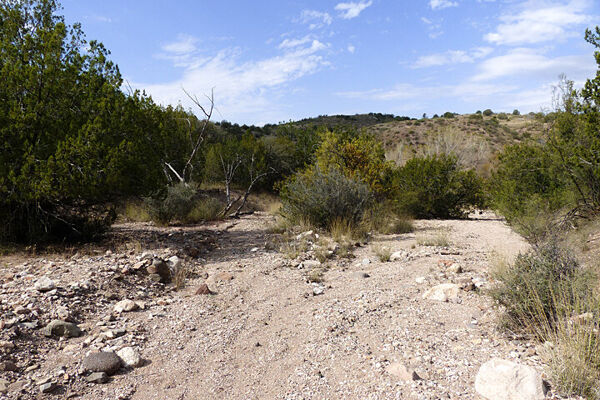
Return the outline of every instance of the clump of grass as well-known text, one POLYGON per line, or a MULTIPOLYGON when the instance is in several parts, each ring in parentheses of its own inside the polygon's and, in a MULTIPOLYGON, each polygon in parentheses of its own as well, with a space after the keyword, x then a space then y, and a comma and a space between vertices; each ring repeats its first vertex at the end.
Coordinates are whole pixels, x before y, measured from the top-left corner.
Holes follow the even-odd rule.
POLYGON ((311 283, 321 283, 324 281, 324 277, 325 269, 322 267, 317 267, 319 268, 314 268, 308 273, 307 277, 307 281, 311 283))
POLYGON ((418 245, 422 246, 439 247, 448 247, 452 244, 449 238, 448 232, 444 231, 439 231, 433 235, 418 235, 416 239, 418 245))
POLYGON ((513 332, 521 332, 529 334, 541 342, 548 342, 552 344, 541 355, 548 365, 548 370, 551 380, 560 393, 564 395, 579 395, 591 399, 600 399, 600 341, 597 324, 600 313, 600 301, 596 291, 597 275, 580 265, 571 253, 553 242, 536 245, 529 253, 519 255, 513 264, 501 263, 491 275, 499 282, 497 286, 490 291, 491 296, 504 308, 503 326, 513 332))
POLYGON ((151 217, 143 203, 139 201, 132 200, 128 200, 125 204, 122 212, 122 216, 128 221, 133 222, 147 222, 151 221, 151 217))
POLYGON ((382 262, 389 262, 391 257, 392 252, 390 247, 389 246, 379 245, 374 245, 373 248, 374 253, 377 255, 378 259, 382 262))
POLYGON ((224 204, 218 200, 212 197, 205 197, 207 198, 200 199, 196 201, 194 206, 188 214, 182 217, 182 222, 187 224, 218 220, 223 218, 222 213, 221 213, 224 207, 224 204))

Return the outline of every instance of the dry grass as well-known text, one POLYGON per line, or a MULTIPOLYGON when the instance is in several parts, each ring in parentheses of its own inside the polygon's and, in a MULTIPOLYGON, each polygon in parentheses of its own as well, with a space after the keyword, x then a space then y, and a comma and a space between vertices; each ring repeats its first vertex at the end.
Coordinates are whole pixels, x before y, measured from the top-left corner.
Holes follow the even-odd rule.
POLYGON ((448 247, 452 244, 449 238, 449 233, 446 231, 438 231, 434 234, 421 234, 416 236, 417 245, 421 246, 442 247, 448 247))
POLYGON ((384 245, 378 244, 372 246, 372 250, 381 262, 389 262, 391 257, 392 251, 390 247, 384 245))
POLYGON ((125 204, 121 213, 122 217, 129 222, 147 222, 151 221, 151 217, 147 210, 142 201, 136 200, 128 200, 125 204))

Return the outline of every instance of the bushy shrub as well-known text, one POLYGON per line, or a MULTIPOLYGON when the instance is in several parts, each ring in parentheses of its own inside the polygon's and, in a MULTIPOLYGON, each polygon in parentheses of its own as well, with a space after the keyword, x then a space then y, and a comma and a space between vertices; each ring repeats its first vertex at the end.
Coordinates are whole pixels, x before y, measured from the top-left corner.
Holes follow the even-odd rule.
POLYGON ((149 214, 152 220, 157 223, 162 225, 166 225, 175 220, 183 221, 192 210, 195 204, 194 199, 196 192, 196 187, 191 184, 187 185, 182 183, 179 183, 168 187, 165 195, 146 198, 145 203, 149 214))
POLYGON ((373 192, 380 193, 385 190, 385 178, 392 165, 391 163, 386 161, 383 145, 372 136, 364 134, 357 134, 353 132, 337 131, 326 131, 321 133, 322 141, 316 152, 316 165, 323 171, 333 168, 338 170, 348 177, 357 181, 365 182, 373 192))
POLYGON ((494 114, 492 110, 490 109, 486 109, 481 113, 485 116, 492 116, 494 114))
POLYGON ((207 221, 212 221, 221 219, 223 217, 221 213, 225 206, 222 202, 215 198, 211 197, 205 197, 195 201, 191 210, 182 218, 182 222, 191 224, 192 223, 197 223, 207 221))
POLYGON ((505 322, 510 329, 527 331, 543 339, 548 333, 548 329, 553 330, 561 317, 570 316, 578 302, 593 296, 594 277, 591 272, 581 267, 576 258, 553 241, 535 247, 527 253, 519 255, 512 266, 503 265, 494 272, 493 276, 500 284, 490 292, 493 298, 505 308, 505 322))
POLYGON ((507 221, 517 227, 520 233, 533 238, 545 230, 543 220, 562 207, 572 201, 573 193, 570 189, 564 175, 560 171, 559 166, 548 151, 542 146, 535 144, 520 144, 506 147, 499 156, 497 166, 493 172, 490 181, 489 189, 493 207, 506 217, 507 221))
POLYGON ((471 170, 461 170, 455 157, 446 155, 435 155, 427 157, 417 157, 410 160, 402 167, 398 168, 395 172, 392 179, 393 191, 393 199, 397 204, 399 211, 418 218, 463 218, 471 208, 482 207, 485 203, 482 180, 471 170))
POLYGON ((282 214, 292 221, 306 220, 311 224, 318 227, 327 228, 336 220, 343 219, 356 226, 372 202, 372 195, 367 184, 346 176, 340 171, 334 168, 324 171, 317 167, 313 167, 304 172, 296 174, 285 183, 280 193, 282 201, 282 214))

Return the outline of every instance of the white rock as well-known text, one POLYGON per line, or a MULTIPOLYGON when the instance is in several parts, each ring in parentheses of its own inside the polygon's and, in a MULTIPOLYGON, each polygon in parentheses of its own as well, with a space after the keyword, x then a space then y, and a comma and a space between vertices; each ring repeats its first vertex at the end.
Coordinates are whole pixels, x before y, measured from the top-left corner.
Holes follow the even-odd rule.
POLYGON ((298 234, 296 237, 296 240, 300 240, 307 237, 312 236, 314 232, 311 230, 298 234))
POLYGON ((124 365, 127 367, 135 368, 140 366, 143 361, 139 353, 135 348, 131 347, 125 347, 115 353, 122 359, 124 365))
POLYGON ((371 263, 371 260, 367 258, 366 258, 362 260, 362 264, 365 265, 367 265, 371 263))
POLYGON ((317 260, 306 260, 301 263, 302 267, 298 269, 300 269, 304 268, 309 269, 313 268, 318 267, 321 265, 321 262, 317 260))
POLYGON ((544 385, 541 377, 535 368, 515 363, 510 361, 495 358, 481 365, 475 381, 475 389, 480 395, 489 400, 542 400, 545 398, 544 385))
POLYGON ((426 282, 426 278, 424 277, 418 277, 414 279, 417 284, 422 284, 426 282))
POLYGON ((452 283, 445 283, 433 287, 427 290, 422 296, 423 299, 427 299, 444 302, 457 299, 461 288, 457 285, 452 283))
POLYGON ((406 259, 406 253, 403 251, 397 251, 393 253, 392 253, 390 257, 390 261, 397 261, 406 259))
POLYGON ((258 247, 254 247, 249 251, 254 252, 256 252, 260 249, 258 247))
POLYGON ((114 310, 119 313, 133 311, 139 308, 139 305, 135 302, 131 300, 127 299, 123 299, 125 300, 120 301, 114 306, 114 310))
POLYGON ((178 270, 181 266, 182 262, 180 258, 176 256, 171 256, 167 261, 172 271, 174 271, 178 270))
POLYGON ((324 294, 325 288, 324 286, 320 285, 315 285, 313 288, 313 295, 316 296, 324 294))
POLYGON ((393 363, 386 367, 386 371, 390 374, 404 381, 415 381, 421 379, 419 376, 414 370, 407 367, 401 363, 393 363))
POLYGON ((38 279, 34 285, 35 289, 41 292, 46 292, 52 290, 56 288, 56 286, 55 282, 51 279, 47 277, 40 277, 42 278, 38 279))

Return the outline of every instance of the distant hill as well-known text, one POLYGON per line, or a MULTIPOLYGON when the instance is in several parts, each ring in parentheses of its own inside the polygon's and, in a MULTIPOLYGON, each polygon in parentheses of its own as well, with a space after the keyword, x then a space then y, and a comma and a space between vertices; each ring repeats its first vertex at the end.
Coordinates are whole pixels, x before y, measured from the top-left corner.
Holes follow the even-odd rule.
POLYGON ((363 128, 383 123, 404 121, 411 120, 411 117, 401 116, 396 116, 392 114, 372 113, 366 114, 344 115, 331 115, 333 116, 324 115, 312 118, 308 118, 293 122, 294 125, 301 126, 325 126, 329 128, 344 126, 349 126, 357 128, 363 128))

